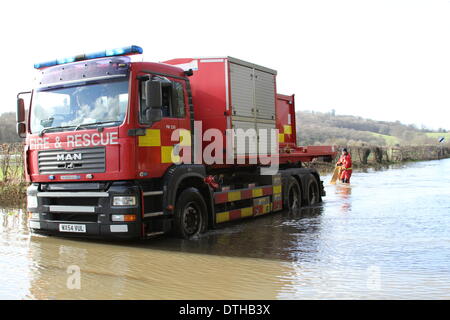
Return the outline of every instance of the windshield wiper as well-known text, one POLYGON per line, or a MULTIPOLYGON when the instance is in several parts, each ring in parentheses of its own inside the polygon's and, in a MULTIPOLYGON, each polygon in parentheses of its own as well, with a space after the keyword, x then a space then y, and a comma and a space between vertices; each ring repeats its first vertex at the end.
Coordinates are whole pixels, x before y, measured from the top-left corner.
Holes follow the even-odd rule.
POLYGON ((73 125, 70 126, 62 126, 50 127, 46 127, 42 129, 39 133, 39 137, 42 137, 44 133, 50 130, 57 129, 63 129, 76 127, 73 125))
POLYGON ((96 125, 104 124, 115 123, 121 122, 122 121, 115 120, 112 120, 108 121, 97 122, 89 123, 84 123, 77 125, 74 131, 76 131, 82 127, 96 125))

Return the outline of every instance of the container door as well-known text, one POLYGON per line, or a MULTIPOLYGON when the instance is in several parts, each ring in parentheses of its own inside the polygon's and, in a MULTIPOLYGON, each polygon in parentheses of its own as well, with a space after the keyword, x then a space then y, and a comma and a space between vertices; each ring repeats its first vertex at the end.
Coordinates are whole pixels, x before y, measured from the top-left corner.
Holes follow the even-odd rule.
POLYGON ((275 90, 275 76, 272 74, 258 70, 255 70, 255 95, 256 115, 256 119, 275 120, 275 98, 276 94, 275 90))
POLYGON ((255 125, 255 122, 239 121, 233 121, 232 127, 234 130, 234 151, 235 155, 243 156, 244 155, 256 155, 258 151, 257 146, 257 133, 255 125), (237 129, 242 129, 241 131, 237 129))
POLYGON ((276 129, 275 123, 271 124, 267 123, 257 123, 256 127, 258 131, 258 153, 261 155, 268 155, 277 153, 277 146, 278 136, 274 130, 276 129), (274 135, 274 139, 270 136, 273 134, 274 135))
POLYGON ((253 73, 253 69, 248 67, 242 66, 234 63, 230 63, 230 78, 231 96, 232 112, 232 116, 241 117, 254 118, 254 90, 253 73))

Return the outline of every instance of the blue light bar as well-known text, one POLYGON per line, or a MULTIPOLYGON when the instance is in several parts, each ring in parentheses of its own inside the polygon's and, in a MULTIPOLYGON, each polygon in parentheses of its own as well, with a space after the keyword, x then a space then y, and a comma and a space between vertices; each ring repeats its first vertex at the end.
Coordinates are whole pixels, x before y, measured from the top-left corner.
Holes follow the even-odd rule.
POLYGON ((141 47, 132 45, 133 46, 129 46, 120 48, 110 49, 102 51, 91 53, 85 54, 81 54, 76 56, 59 59, 49 61, 35 64, 34 67, 35 69, 39 69, 48 67, 58 65, 79 61, 95 59, 105 57, 117 56, 135 54, 142 54, 143 50, 141 47))

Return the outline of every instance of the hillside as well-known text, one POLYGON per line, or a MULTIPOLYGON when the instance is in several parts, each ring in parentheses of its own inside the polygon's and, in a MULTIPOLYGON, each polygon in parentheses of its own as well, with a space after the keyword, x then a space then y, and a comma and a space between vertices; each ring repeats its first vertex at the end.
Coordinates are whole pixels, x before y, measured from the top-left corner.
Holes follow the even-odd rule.
POLYGON ((297 114, 297 128, 299 144, 304 145, 334 144, 341 145, 375 145, 379 146, 412 145, 437 144, 440 137, 445 137, 445 143, 448 144, 450 140, 450 132, 440 129, 441 132, 434 132, 425 128, 420 129, 413 125, 406 125, 398 122, 377 121, 354 116, 344 115, 337 115, 333 112, 329 113, 324 113, 309 111, 299 111, 297 114))

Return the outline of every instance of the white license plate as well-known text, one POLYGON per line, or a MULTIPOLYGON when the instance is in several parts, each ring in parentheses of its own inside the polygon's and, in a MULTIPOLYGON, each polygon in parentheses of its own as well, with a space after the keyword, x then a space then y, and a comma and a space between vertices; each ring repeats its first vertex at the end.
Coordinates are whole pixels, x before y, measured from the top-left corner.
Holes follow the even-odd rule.
POLYGON ((59 231, 62 232, 68 232, 85 233, 86 231, 86 225, 80 224, 60 224, 59 227, 59 231))

